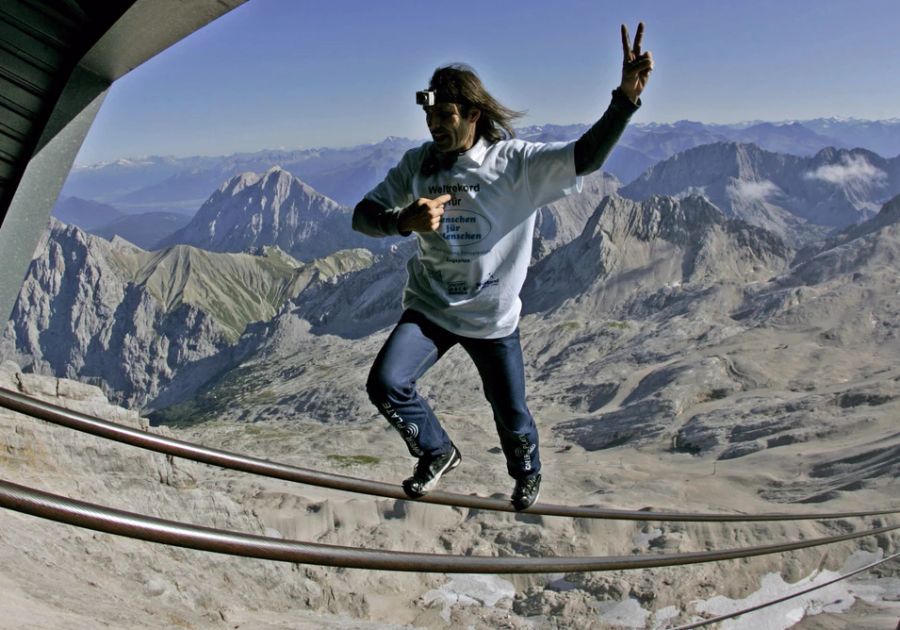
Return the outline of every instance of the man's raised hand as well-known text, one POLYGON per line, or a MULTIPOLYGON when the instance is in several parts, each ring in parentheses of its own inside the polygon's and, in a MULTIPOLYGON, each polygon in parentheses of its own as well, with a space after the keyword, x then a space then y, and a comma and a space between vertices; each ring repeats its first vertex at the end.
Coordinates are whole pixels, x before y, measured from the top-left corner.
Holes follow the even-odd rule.
POLYGON ((402 211, 398 223, 398 227, 401 232, 433 232, 439 228, 441 219, 444 212, 444 204, 452 200, 452 195, 444 194, 434 199, 420 198, 402 211))
POLYGON ((636 103, 640 95, 646 86, 653 65, 652 54, 648 51, 642 52, 641 48, 644 30, 644 25, 641 21, 637 28, 633 46, 631 45, 627 28, 625 24, 621 24, 621 33, 624 55, 622 77, 620 88, 629 99, 636 103))

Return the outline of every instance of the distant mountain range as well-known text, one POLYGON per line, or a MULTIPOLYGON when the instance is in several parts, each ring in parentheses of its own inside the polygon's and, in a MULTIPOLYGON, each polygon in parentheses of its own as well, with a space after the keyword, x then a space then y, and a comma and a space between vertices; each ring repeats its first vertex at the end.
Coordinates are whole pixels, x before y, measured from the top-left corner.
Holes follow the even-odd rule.
MULTIPOLYGON (((158 211, 123 216, 118 219, 88 231, 107 240, 111 240, 116 237, 122 238, 144 249, 150 250, 157 248, 160 242, 189 223, 190 217, 184 214, 172 212, 158 211)), ((81 225, 73 220, 74 225, 81 225)))
POLYGON ((150 157, 139 160, 125 160, 89 166, 75 166, 65 184, 62 194, 111 203, 124 211, 141 211, 149 209, 179 209, 193 213, 225 181, 245 172, 263 172, 275 165, 279 165, 330 198, 344 205, 355 205, 364 194, 380 181, 389 168, 398 162, 404 152, 421 142, 390 137, 379 143, 342 149, 321 148, 290 151, 269 150, 218 157, 198 157, 182 158, 150 157))
MULTIPOLYGON (((225 181, 244 172, 262 172, 274 165, 279 165, 323 194, 343 205, 352 206, 385 175, 405 151, 424 141, 390 137, 381 142, 346 148, 325 148, 284 151, 269 150, 215 157, 150 157, 74 167, 61 194, 106 203, 125 213, 161 211, 194 213, 213 191, 225 181)), ((654 164, 690 148, 717 142, 753 143, 768 151, 808 157, 825 148, 865 148, 887 158, 900 155, 900 121, 870 121, 818 119, 810 121, 721 125, 685 121, 669 124, 631 124, 603 168, 624 183, 629 183, 654 164)), ((519 129, 517 135, 528 140, 569 141, 578 137, 588 128, 586 124, 532 126, 519 129)))

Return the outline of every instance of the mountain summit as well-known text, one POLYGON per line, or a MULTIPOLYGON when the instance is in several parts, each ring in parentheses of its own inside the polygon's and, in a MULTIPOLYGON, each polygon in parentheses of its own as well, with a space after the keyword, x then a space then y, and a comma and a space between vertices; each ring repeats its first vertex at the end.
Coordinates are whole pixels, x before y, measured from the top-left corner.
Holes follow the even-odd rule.
POLYGON ((228 180, 206 201, 189 224, 160 243, 160 248, 178 244, 186 244, 217 252, 241 252, 274 245, 301 261, 309 261, 326 256, 338 250, 363 244, 362 238, 352 232, 350 210, 318 192, 280 167, 274 166, 264 173, 243 173, 228 180))

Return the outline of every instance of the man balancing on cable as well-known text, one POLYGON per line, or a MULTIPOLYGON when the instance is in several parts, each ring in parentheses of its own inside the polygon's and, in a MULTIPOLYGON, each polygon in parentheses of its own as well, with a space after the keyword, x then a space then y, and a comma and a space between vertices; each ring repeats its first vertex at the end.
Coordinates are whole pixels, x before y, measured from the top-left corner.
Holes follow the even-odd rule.
POLYGON ((624 58, 621 83, 603 117, 578 140, 570 143, 533 143, 513 139, 512 120, 522 115, 501 105, 488 93, 472 69, 463 65, 448 65, 435 70, 427 90, 416 93, 417 103, 423 107, 433 141, 408 151, 382 182, 360 200, 353 214, 353 229, 372 236, 416 235, 419 251, 407 264, 408 278, 403 297, 404 313, 375 360, 366 385, 370 400, 403 437, 410 453, 418 459, 412 476, 402 482, 405 493, 418 498, 433 490, 441 476, 459 465, 462 457, 428 404, 416 391, 416 382, 450 348, 459 342, 472 359, 482 379, 485 395, 491 406, 510 475, 516 480, 511 502, 516 510, 526 509, 537 500, 542 480, 537 428, 525 402, 524 368, 518 326, 521 304, 519 296, 530 260, 536 209, 581 189, 581 177, 600 168, 638 106, 653 65, 650 53, 641 50, 644 23, 640 23, 631 47, 626 26, 621 27, 624 58))

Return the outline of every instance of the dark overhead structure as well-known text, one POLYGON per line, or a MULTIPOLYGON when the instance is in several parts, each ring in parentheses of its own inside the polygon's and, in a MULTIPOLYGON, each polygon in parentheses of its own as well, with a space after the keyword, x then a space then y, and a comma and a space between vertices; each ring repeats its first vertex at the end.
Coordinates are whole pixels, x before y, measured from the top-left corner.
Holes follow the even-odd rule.
POLYGON ((4 0, 0 5, 0 317, 4 323, 9 317, 37 243, 71 166, 112 82, 166 48, 243 3, 246 0, 4 0))

